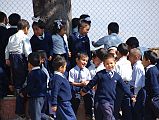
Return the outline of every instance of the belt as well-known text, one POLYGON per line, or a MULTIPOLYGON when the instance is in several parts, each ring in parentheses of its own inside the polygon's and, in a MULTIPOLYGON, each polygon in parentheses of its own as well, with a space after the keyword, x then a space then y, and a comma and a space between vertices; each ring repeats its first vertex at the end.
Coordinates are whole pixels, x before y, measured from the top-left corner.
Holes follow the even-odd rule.
POLYGON ((9 52, 9 54, 23 54, 17 51, 12 51, 14 52, 9 52))

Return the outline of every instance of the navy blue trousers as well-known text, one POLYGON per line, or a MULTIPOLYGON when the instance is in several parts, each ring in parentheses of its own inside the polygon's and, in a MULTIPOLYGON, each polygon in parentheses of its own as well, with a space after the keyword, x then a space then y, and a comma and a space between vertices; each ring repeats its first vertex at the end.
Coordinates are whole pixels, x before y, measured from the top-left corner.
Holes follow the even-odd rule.
POLYGON ((62 102, 58 103, 58 110, 57 108, 56 116, 55 120, 77 120, 77 119, 71 106, 71 105, 70 101, 65 101, 67 102, 62 102))

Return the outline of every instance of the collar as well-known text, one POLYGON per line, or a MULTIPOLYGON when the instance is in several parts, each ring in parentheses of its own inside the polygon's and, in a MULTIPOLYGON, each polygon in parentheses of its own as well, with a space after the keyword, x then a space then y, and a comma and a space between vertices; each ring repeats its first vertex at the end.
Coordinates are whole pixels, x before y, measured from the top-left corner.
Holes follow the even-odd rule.
POLYGON ((6 28, 6 25, 4 23, 0 23, 0 27, 1 26, 6 28))
POLYGON ((63 75, 65 74, 62 74, 62 73, 58 71, 54 71, 54 75, 55 74, 62 76, 63 78, 67 78, 63 75))
POLYGON ((76 32, 77 39, 78 38, 80 39, 86 37, 82 35, 78 32, 76 32))
POLYGON ((36 36, 41 40, 43 40, 45 35, 43 32, 42 36, 36 36))
POLYGON ((17 28, 17 26, 11 26, 8 28, 17 28))
POLYGON ((40 66, 36 66, 38 67, 33 67, 32 70, 35 70, 40 69, 40 66))
POLYGON ((142 62, 143 61, 139 60, 135 63, 134 63, 133 67, 137 65, 138 64, 142 64, 142 62))
POLYGON ((148 69, 155 66, 156 65, 150 65, 146 67, 146 71, 148 71, 148 69))
POLYGON ((117 33, 112 33, 109 35, 116 36, 117 36, 117 33))
POLYGON ((86 67, 82 68, 78 68, 80 67, 77 65, 75 66, 78 71, 80 71, 84 69, 86 67))

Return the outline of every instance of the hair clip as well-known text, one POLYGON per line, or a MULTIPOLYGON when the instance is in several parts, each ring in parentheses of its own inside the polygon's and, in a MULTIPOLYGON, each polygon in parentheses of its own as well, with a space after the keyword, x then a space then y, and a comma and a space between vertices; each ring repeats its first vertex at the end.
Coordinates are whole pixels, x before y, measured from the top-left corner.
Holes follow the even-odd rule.
POLYGON ((34 22, 38 22, 40 20, 40 16, 36 17, 32 17, 32 19, 34 22))
POLYGON ((82 20, 91 21, 90 17, 87 17, 82 20))
POLYGON ((55 20, 53 21, 57 23, 58 29, 62 28, 60 27, 63 26, 61 18, 60 20, 55 20))

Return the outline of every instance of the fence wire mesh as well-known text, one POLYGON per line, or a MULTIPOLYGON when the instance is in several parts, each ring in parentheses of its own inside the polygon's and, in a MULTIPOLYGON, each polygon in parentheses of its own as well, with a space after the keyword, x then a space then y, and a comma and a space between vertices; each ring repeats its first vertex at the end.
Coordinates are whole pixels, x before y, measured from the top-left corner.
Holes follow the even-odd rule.
MULTIPOLYGON (((82 13, 89 14, 91 17, 92 23, 89 35, 91 41, 95 41, 104 36, 107 35, 107 26, 110 22, 114 21, 119 23, 120 29, 119 34, 122 38, 125 42, 129 37, 134 36, 135 36, 139 39, 140 43, 141 46, 146 47, 158 47, 159 45, 159 33, 158 35, 159 29, 159 1, 157 0, 72 0, 72 17, 79 17, 82 13)), ((19 13, 22 17, 23 18, 27 19, 30 23, 31 25, 32 21, 31 18, 33 15, 33 11, 32 0, 0 0, 0 11, 4 11, 7 15, 9 15, 14 12, 19 13)), ((30 35, 31 36, 32 34, 32 29, 30 35)))

